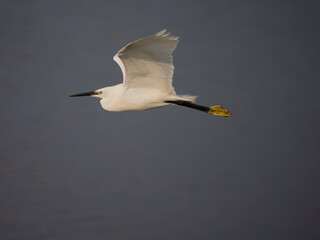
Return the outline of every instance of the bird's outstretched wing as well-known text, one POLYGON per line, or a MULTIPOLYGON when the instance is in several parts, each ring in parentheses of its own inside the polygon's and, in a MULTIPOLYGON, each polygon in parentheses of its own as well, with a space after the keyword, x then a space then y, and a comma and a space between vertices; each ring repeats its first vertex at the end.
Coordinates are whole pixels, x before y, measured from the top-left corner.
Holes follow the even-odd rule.
POLYGON ((116 54, 113 59, 121 68, 123 75, 123 82, 125 87, 130 88, 156 88, 168 93, 174 93, 174 89, 172 86, 172 78, 174 70, 172 53, 175 49, 180 38, 171 35, 164 30, 145 38, 137 40, 127 45, 116 54))

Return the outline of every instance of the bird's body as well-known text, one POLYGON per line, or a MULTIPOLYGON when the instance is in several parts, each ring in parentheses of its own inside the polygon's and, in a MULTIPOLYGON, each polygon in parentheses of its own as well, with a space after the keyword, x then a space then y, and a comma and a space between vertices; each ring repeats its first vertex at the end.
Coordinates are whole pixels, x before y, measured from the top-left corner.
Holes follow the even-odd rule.
POLYGON ((110 111, 118 111, 141 110, 146 110, 159 107, 165 106, 170 104, 164 102, 169 96, 164 95, 162 91, 157 89, 135 88, 131 88, 127 89, 123 84, 119 84, 114 86, 105 88, 104 87, 103 92, 106 92, 106 96, 101 99, 101 104, 104 109, 110 111))
POLYGON ((224 109, 220 106, 215 106, 210 108, 194 104, 196 96, 184 95, 177 95, 172 85, 172 79, 174 68, 172 54, 177 45, 179 38, 171 35, 164 30, 145 38, 133 42, 127 45, 123 48, 114 56, 114 60, 119 64, 123 74, 123 83, 114 86, 98 89, 94 91, 72 95, 72 97, 77 96, 89 96, 101 98, 100 103, 105 110, 112 111, 129 111, 146 110, 174 104, 189 107, 212 114, 222 116, 229 116, 230 112, 224 109))

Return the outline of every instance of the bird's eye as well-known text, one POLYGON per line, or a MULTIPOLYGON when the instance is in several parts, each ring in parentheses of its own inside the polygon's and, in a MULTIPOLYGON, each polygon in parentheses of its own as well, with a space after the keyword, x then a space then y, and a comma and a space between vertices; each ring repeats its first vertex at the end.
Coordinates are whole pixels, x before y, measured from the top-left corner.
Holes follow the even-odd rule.
POLYGON ((99 94, 102 94, 102 91, 99 91, 99 94))

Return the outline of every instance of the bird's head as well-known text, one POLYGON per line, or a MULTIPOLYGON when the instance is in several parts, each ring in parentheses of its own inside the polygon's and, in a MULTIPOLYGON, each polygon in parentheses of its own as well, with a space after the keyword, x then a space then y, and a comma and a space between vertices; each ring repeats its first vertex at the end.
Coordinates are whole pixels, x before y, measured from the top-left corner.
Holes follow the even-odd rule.
POLYGON ((105 90, 103 87, 102 89, 98 89, 94 91, 80 93, 72 95, 70 95, 70 97, 74 97, 87 96, 99 98, 103 98, 105 95, 106 91, 103 90, 105 90))

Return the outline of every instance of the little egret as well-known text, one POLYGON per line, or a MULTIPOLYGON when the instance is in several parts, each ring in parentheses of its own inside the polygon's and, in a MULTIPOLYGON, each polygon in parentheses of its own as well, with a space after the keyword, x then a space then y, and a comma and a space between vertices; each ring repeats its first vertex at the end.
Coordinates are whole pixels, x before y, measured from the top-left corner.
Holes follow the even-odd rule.
POLYGON ((214 115, 226 117, 230 116, 230 111, 224 109, 219 105, 208 107, 195 104, 196 96, 184 95, 177 95, 172 85, 172 78, 174 70, 173 59, 172 54, 177 45, 179 38, 169 34, 165 29, 148 37, 137 40, 128 44, 124 48, 120 49, 113 59, 121 68, 123 75, 123 83, 113 86, 103 88, 88 92, 71 95, 71 97, 86 96, 101 98, 100 102, 103 109, 110 111, 145 110, 171 105, 177 105, 191 108, 214 115))

